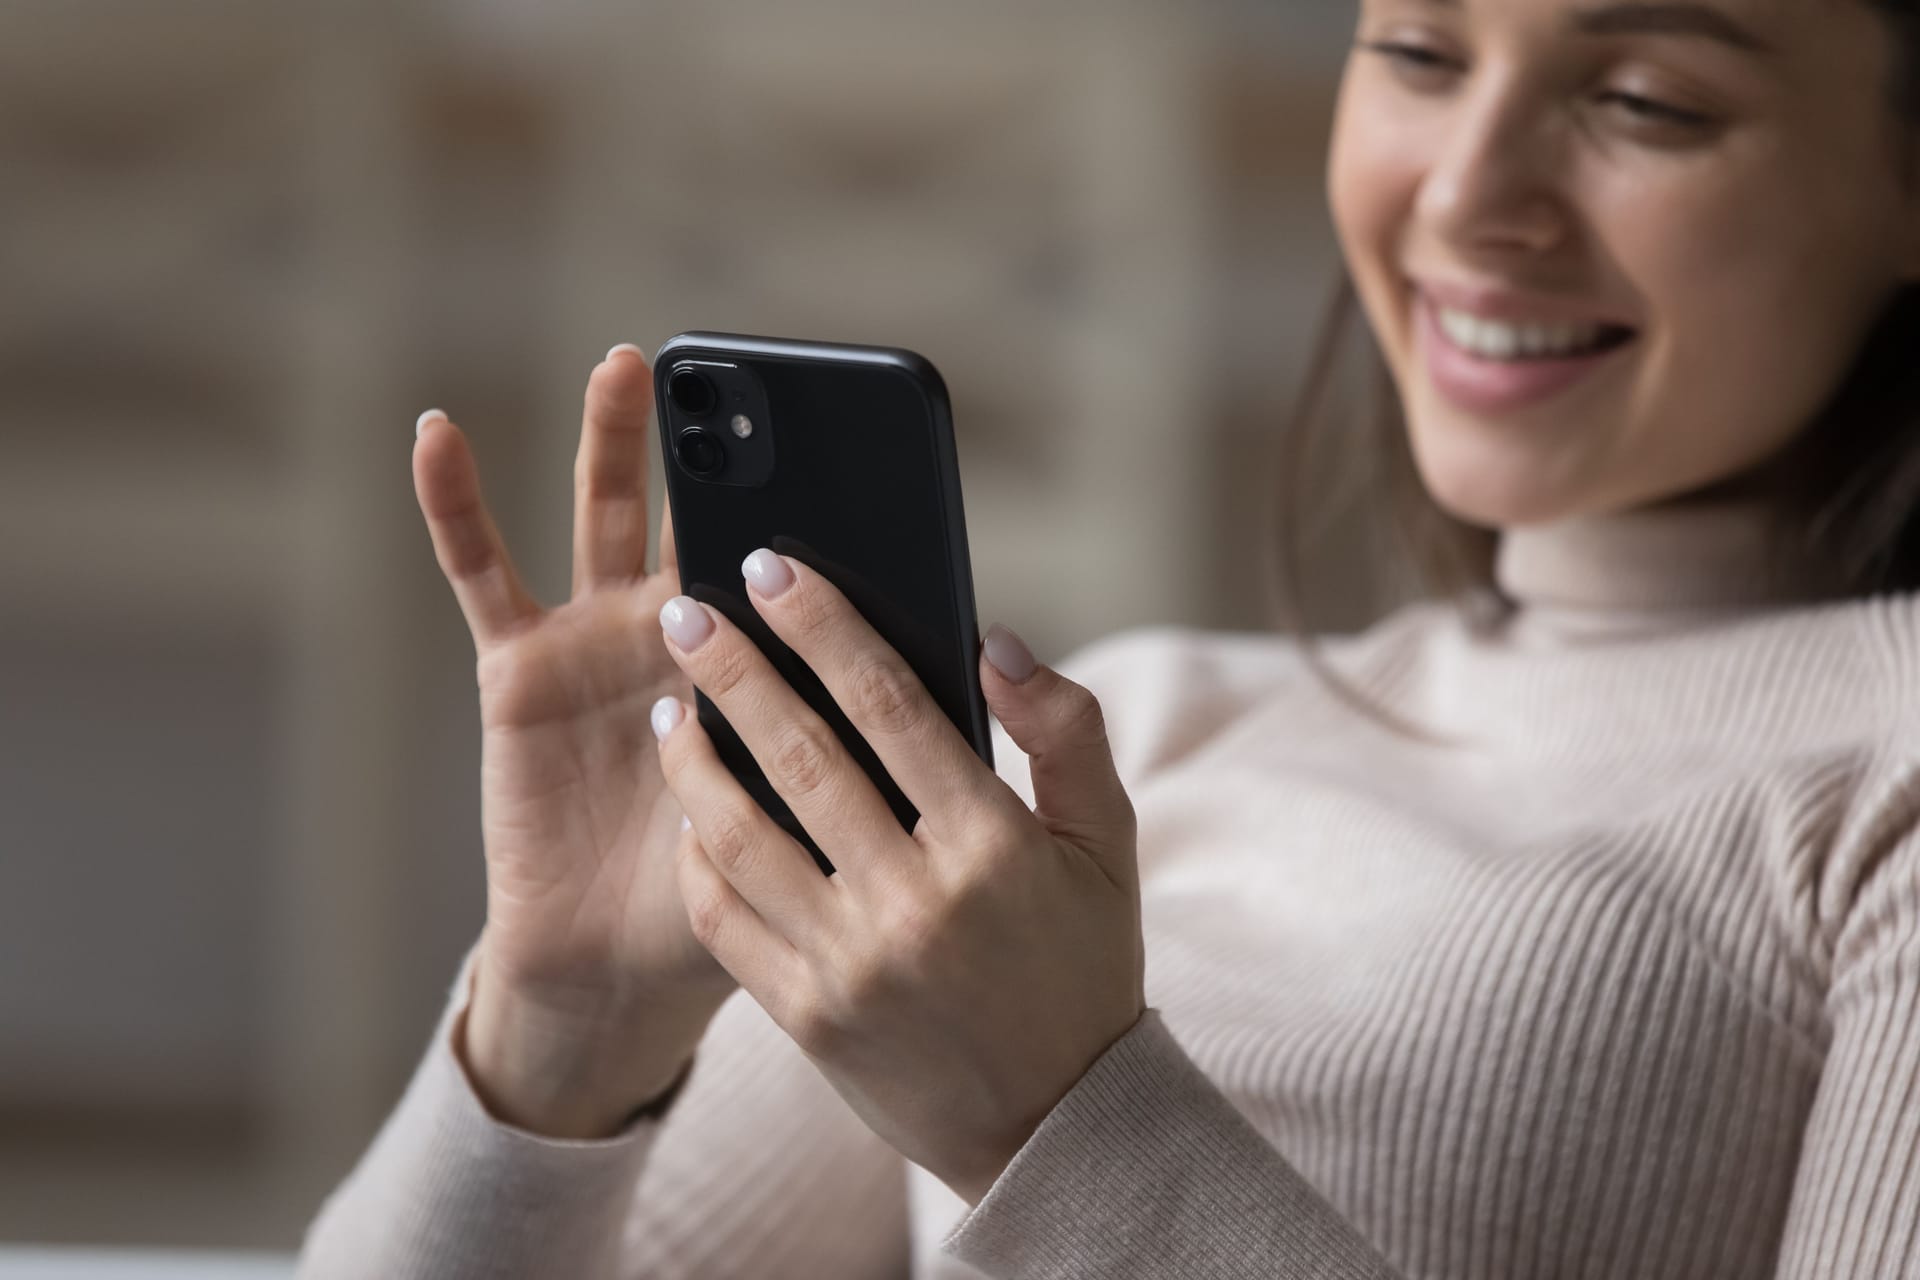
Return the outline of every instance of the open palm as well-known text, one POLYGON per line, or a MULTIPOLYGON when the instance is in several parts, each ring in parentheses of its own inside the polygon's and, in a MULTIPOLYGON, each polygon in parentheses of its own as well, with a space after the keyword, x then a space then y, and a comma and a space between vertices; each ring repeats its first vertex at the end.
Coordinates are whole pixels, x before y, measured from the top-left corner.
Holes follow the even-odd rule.
POLYGON ((628 1010, 723 998, 734 983, 690 931, 675 881, 674 852, 680 836, 680 809, 664 787, 648 717, 652 702, 667 693, 690 698, 692 690, 666 653, 656 615, 679 587, 669 519, 662 518, 659 567, 648 574, 646 476, 652 401, 650 370, 637 348, 619 347, 594 369, 588 383, 576 470, 573 591, 568 603, 545 609, 526 591, 483 501, 475 462, 463 434, 441 414, 423 416, 414 453, 414 486, 439 560, 475 640, 483 730, 482 821, 488 882, 487 920, 480 960, 484 977, 567 1015, 614 1021, 628 1010))

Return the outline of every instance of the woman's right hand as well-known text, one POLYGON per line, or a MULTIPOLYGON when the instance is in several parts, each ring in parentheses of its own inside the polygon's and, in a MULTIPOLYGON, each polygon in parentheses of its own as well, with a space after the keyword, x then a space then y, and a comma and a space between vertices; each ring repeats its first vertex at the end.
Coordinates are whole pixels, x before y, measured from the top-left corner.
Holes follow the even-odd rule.
POLYGON ((737 985, 690 931, 674 871, 682 817, 661 776, 649 713, 658 699, 672 694, 685 710, 692 691, 666 652, 657 613, 680 589, 669 520, 662 518, 659 569, 647 574, 647 463, 653 399, 650 369, 637 347, 616 347, 589 377, 576 469, 572 599, 546 610, 526 591, 481 497, 477 468, 463 434, 441 414, 423 415, 413 455, 415 489, 441 565, 476 643, 482 730, 482 825, 489 897, 463 1039, 465 1062, 477 1088, 500 1118, 555 1136, 584 1137, 612 1134, 629 1112, 665 1090, 690 1057, 713 1013, 737 985))

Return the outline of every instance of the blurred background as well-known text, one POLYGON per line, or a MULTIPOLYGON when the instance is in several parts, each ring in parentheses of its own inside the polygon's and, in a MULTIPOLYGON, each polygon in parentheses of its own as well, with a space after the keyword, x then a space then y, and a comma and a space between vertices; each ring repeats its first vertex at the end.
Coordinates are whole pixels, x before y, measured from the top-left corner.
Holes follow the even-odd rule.
MULTIPOLYGON (((469 430, 507 539, 538 592, 557 602, 569 584, 571 474, 584 378, 610 345, 703 328, 911 346, 935 360, 953 391, 981 618, 1010 621, 1050 660, 1114 629, 1148 623, 1267 629, 1275 441, 1337 266, 1322 173, 1350 6, 1245 0, 914 2, 499 0, 264 4, 225 0, 12 0, 0 10, 0 1241, 288 1249, 400 1095, 483 915, 472 648, 418 518, 408 471, 415 415, 439 405, 469 430)), ((1319 525, 1314 607, 1332 630, 1362 625, 1385 599, 1358 526, 1319 525)))

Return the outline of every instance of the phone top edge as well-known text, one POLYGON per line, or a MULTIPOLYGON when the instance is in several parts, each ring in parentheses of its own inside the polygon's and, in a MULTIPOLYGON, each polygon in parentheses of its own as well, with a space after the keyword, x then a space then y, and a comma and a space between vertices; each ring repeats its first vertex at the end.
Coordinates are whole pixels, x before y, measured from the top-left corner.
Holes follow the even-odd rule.
POLYGON ((900 370, 946 394, 945 380, 929 359, 910 349, 885 346, 770 337, 713 331, 686 331, 667 340, 654 355, 655 368, 663 367, 671 356, 683 351, 704 351, 765 358, 851 362, 900 370))

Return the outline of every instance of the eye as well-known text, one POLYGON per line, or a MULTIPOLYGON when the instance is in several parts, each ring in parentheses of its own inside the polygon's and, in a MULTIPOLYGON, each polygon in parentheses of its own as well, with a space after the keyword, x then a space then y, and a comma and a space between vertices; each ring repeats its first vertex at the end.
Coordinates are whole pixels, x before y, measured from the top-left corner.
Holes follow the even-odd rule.
POLYGON ((1707 129, 1715 123, 1711 117, 1636 95, 1618 91, 1608 91, 1599 95, 1598 102, 1617 105, 1629 115, 1642 122, 1694 129, 1707 129))
POLYGON ((1360 42, 1356 47, 1377 54, 1396 66, 1404 74, 1414 74, 1436 72, 1449 69, 1449 63, 1445 57, 1433 50, 1414 45, 1385 41, 1360 42))
MULTIPOLYGON (((1713 117, 1625 91, 1607 91, 1598 95, 1597 102, 1616 107, 1638 124, 1705 132, 1718 123, 1713 117)), ((1430 48, 1393 41, 1362 41, 1355 48, 1376 54, 1392 64, 1402 79, 1443 75, 1459 69, 1443 54, 1430 48)))

